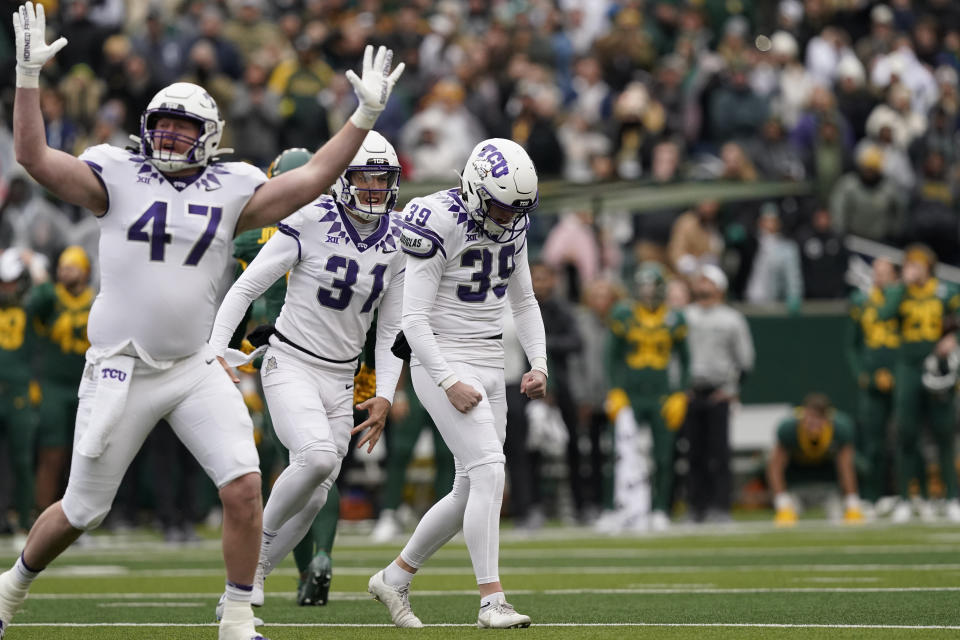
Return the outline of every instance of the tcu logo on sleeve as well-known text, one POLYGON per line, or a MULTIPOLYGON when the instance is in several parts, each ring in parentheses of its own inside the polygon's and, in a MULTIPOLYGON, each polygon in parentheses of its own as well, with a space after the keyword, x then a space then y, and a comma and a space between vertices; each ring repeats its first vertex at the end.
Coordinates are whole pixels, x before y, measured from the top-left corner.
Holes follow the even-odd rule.
POLYGON ((485 177, 488 172, 495 178, 506 176, 509 172, 508 163, 500 151, 493 144, 488 144, 483 147, 477 156, 487 162, 483 163, 479 160, 474 162, 474 166, 481 178, 485 177), (482 164, 486 165, 480 166, 482 164))
POLYGON ((120 381, 120 382, 124 382, 127 376, 127 373, 119 369, 107 368, 102 369, 102 379, 116 379, 120 381))

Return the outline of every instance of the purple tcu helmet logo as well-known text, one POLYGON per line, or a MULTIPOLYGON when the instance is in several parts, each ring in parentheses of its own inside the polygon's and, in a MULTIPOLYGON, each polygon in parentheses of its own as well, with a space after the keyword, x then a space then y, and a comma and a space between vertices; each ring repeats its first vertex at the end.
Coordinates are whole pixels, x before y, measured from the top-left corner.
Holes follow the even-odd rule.
POLYGON ((120 381, 120 382, 124 382, 127 376, 127 373, 119 369, 107 368, 102 369, 102 379, 116 379, 120 381))
POLYGON ((489 165, 483 168, 482 172, 476 161, 474 165, 481 177, 485 177, 486 172, 490 172, 495 178, 507 175, 509 172, 507 161, 499 150, 493 144, 487 144, 479 152, 478 157, 487 161, 489 165))

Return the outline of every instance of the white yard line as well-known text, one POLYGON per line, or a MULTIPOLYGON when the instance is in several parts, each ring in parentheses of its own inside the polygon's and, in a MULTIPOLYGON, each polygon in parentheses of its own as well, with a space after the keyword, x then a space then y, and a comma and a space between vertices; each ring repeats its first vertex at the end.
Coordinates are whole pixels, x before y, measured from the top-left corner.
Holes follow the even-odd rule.
MULTIPOLYGON (((600 627, 623 628, 651 627, 664 628, 674 627, 689 628, 787 628, 810 629, 858 629, 881 630, 960 630, 960 625, 897 625, 837 624, 743 623, 644 623, 577 623, 552 622, 548 623, 534 623, 534 627, 552 627, 595 628, 600 627)), ((27 623, 12 625, 18 627, 80 627, 89 628, 108 627, 159 628, 184 627, 189 628, 216 627, 217 623, 124 623, 27 623)), ((296 628, 394 628, 393 624, 331 623, 280 623, 264 625, 271 628, 291 627, 296 628)), ((423 625, 427 627, 469 627, 476 628, 476 624, 449 623, 423 625)))

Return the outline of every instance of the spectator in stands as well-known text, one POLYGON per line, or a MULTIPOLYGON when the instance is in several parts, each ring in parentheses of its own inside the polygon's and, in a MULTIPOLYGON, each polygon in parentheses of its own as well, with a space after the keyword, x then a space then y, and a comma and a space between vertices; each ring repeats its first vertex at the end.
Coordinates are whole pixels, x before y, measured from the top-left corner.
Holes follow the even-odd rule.
POLYGON ((872 138, 880 138, 880 131, 884 128, 889 128, 890 142, 900 150, 906 150, 916 138, 922 136, 928 125, 926 113, 919 113, 912 110, 909 89, 900 83, 888 88, 886 101, 876 106, 871 113, 866 122, 866 134, 872 138))
POLYGON ((846 174, 837 183, 830 196, 830 208, 834 229, 842 235, 854 235, 877 241, 887 241, 901 237, 904 221, 904 202, 895 185, 883 177, 883 152, 875 146, 866 146, 860 149, 857 159, 857 171, 846 174))
POLYGON ((774 73, 774 83, 772 89, 772 110, 777 113, 784 127, 791 130, 796 124, 802 111, 807 105, 813 86, 813 79, 799 59, 799 49, 795 37, 785 31, 777 31, 771 38, 771 48, 770 52, 774 73))
MULTIPOLYGON (((62 24, 60 31, 61 35, 69 41, 71 49, 70 56, 70 65, 85 64, 96 72, 101 68, 103 58, 102 47, 104 40, 111 32, 92 21, 90 17, 90 10, 91 0, 74 0, 64 6, 61 14, 62 24)), ((65 62, 59 63, 68 66, 65 62)))
POLYGON ((805 177, 805 167, 796 150, 787 138, 785 134, 783 123, 778 117, 771 117, 763 124, 759 140, 750 146, 751 151, 750 155, 755 165, 759 168, 765 178, 773 180, 802 181, 805 177))
POLYGON ((743 147, 739 144, 734 142, 728 142, 721 147, 722 172, 719 179, 738 182, 755 182, 758 178, 758 173, 754 164, 744 151, 743 147))
POLYGON ((769 106, 766 100, 754 93, 748 82, 749 67, 746 62, 737 60, 731 65, 722 86, 711 95, 709 106, 710 129, 715 143, 722 143, 733 139, 748 140, 758 135, 760 127, 768 116, 769 106))
POLYGON ((866 135, 866 127, 867 119, 877 104, 877 100, 865 86, 865 74, 863 66, 855 56, 847 56, 842 59, 837 68, 837 78, 835 88, 836 104, 839 111, 850 125, 854 138, 859 140, 866 135))
POLYGON ((617 173, 620 178, 628 180, 642 176, 644 159, 649 158, 650 149, 664 129, 666 115, 663 105, 652 98, 645 85, 639 82, 633 82, 628 85, 615 101, 613 115, 618 127, 614 140, 617 173))
POLYGON ((551 228, 544 243, 541 258, 544 262, 557 272, 565 272, 567 267, 572 267, 571 273, 573 281, 568 283, 570 292, 575 292, 571 297, 574 301, 580 298, 579 292, 599 277, 601 266, 601 247, 594 224, 593 215, 587 208, 576 211, 566 211, 561 217, 559 222, 551 228))
POLYGON ((912 109, 921 114, 926 114, 935 102, 937 95, 936 82, 931 72, 917 60, 908 38, 899 38, 896 50, 875 60, 871 69, 871 83, 874 87, 882 90, 900 84, 909 89, 912 109))
MULTIPOLYGON (((192 46, 187 57, 187 67, 181 81, 196 84, 205 88, 213 98, 222 113, 229 113, 236 93, 236 86, 231 78, 219 68, 217 55, 214 47, 209 41, 201 39, 192 46)), ((224 127, 221 143, 224 147, 232 147, 233 134, 230 128, 224 127)))
POLYGON ((801 255, 802 273, 805 299, 835 299, 845 297, 847 290, 845 279, 849 260, 849 253, 843 242, 843 237, 832 228, 830 210, 824 206, 818 206, 814 211, 808 225, 801 227, 796 236, 801 255))
POLYGON ((745 319, 741 313, 723 303, 728 282, 722 270, 715 265, 706 265, 698 272, 693 288, 695 302, 684 310, 689 333, 691 397, 684 429, 689 443, 689 500, 691 516, 694 522, 713 521, 728 521, 732 491, 730 466, 729 421, 730 404, 737 400, 743 375, 753 368, 754 360, 753 342, 745 319))
POLYGON ((40 106, 44 121, 47 144, 52 148, 69 153, 73 153, 78 134, 77 126, 65 113, 65 104, 63 95, 57 90, 53 88, 46 88, 41 91, 40 106))
POLYGON ((156 6, 151 6, 147 13, 143 30, 133 40, 134 48, 148 63, 150 74, 162 87, 176 81, 183 61, 183 51, 179 43, 172 35, 172 31, 164 19, 161 9, 156 6))
POLYGON ((270 88, 281 97, 281 114, 283 118, 280 130, 280 147, 302 147, 311 149, 329 137, 330 133, 327 110, 317 97, 330 83, 333 72, 321 57, 322 42, 307 34, 302 34, 295 43, 296 55, 296 64, 282 65, 275 70, 269 81, 270 88))
POLYGON ((400 133, 400 151, 412 160, 412 177, 418 180, 427 180, 450 176, 450 168, 464 163, 477 140, 484 138, 479 122, 464 106, 464 90, 458 83, 451 80, 444 80, 435 84, 423 101, 423 109, 409 120, 400 133))
POLYGON ((563 178, 569 182, 585 184, 595 181, 595 177, 591 163, 591 158, 596 155, 610 155, 611 145, 610 139, 595 127, 591 127, 585 118, 575 112, 568 117, 564 123, 560 125, 557 131, 557 137, 563 149, 564 163, 563 178))
POLYGON ((668 247, 668 255, 671 268, 684 275, 691 276, 704 264, 718 264, 724 248, 724 242, 718 228, 718 219, 719 203, 714 200, 704 200, 698 204, 696 208, 679 216, 673 226, 668 247))
POLYGON ((851 169, 850 153, 841 138, 841 129, 838 119, 829 117, 821 120, 818 124, 811 154, 807 160, 807 171, 814 179, 814 193, 819 200, 826 200, 830 196, 837 181, 851 169))
POLYGON ((896 34, 894 30, 894 14, 886 4, 878 4, 872 8, 870 15, 871 23, 870 33, 856 43, 856 51, 859 58, 864 61, 871 61, 876 57, 887 54, 893 49, 894 41, 896 34))
POLYGON ((284 38, 283 34, 275 21, 264 15, 264 0, 240 0, 236 4, 235 16, 224 26, 223 35, 237 46, 245 62, 249 63, 253 58, 254 54, 258 53, 275 63, 281 59, 284 46, 289 47, 289 42, 284 38))
POLYGON ((833 85, 841 61, 848 57, 856 57, 849 44, 849 35, 839 27, 831 25, 825 25, 819 34, 811 39, 807 45, 805 61, 806 66, 816 85, 827 88, 833 85))
POLYGON ((912 196, 904 237, 907 241, 924 243, 932 249, 942 261, 956 265, 960 259, 960 233, 960 219, 958 221, 956 184, 948 174, 948 168, 941 153, 936 150, 929 150, 922 161, 921 174, 912 196))
POLYGON ((839 130, 840 141, 847 150, 852 150, 854 141, 851 129, 841 113, 837 110, 835 98, 829 89, 819 85, 811 92, 809 105, 801 116, 797 125, 790 134, 791 141, 803 158, 812 158, 814 154, 821 123, 828 120, 833 122, 839 130))
POLYGON ((0 219, 4 228, 8 229, 9 237, 0 237, 0 247, 14 247, 31 250, 34 254, 30 260, 31 272, 36 280, 38 274, 48 272, 60 252, 67 244, 70 232, 70 225, 65 215, 41 195, 39 187, 23 173, 17 171, 6 177, 9 182, 5 200, 0 205, 0 219))
POLYGON ((214 49, 218 69, 220 69, 232 79, 238 79, 242 77, 244 63, 237 44, 224 35, 224 19, 221 10, 213 5, 202 3, 195 3, 190 6, 200 6, 199 32, 196 37, 186 42, 183 58, 185 63, 187 58, 195 43, 200 40, 208 42, 214 49))
POLYGON ((757 247, 750 270, 745 292, 747 301, 761 304, 775 302, 785 302, 789 313, 798 313, 802 302, 804 285, 802 277, 799 253, 796 243, 782 234, 779 206, 772 202, 768 202, 761 206, 756 239, 757 247))
POLYGON ((648 26, 646 19, 638 8, 626 7, 620 9, 615 16, 612 28, 605 34, 596 40, 593 47, 604 78, 614 91, 620 91, 634 78, 638 69, 649 71, 653 70, 657 56, 657 44, 654 33, 648 26))
POLYGON ((546 86, 535 92, 526 94, 523 101, 524 109, 512 125, 512 138, 522 144, 537 168, 538 174, 541 178, 557 178, 562 174, 564 163, 564 154, 557 132, 557 125, 559 102, 559 93, 554 87, 546 86))
POLYGON ((251 61, 246 67, 243 84, 239 84, 229 117, 234 133, 234 148, 237 157, 260 167, 266 167, 279 151, 277 143, 278 133, 281 124, 280 105, 280 98, 267 87, 267 67, 257 61, 251 61))
POLYGON ((685 82, 689 70, 686 62, 683 57, 676 54, 670 54, 663 57, 657 68, 652 93, 661 106, 664 116, 663 136, 679 138, 686 135, 689 116, 689 107, 685 82))

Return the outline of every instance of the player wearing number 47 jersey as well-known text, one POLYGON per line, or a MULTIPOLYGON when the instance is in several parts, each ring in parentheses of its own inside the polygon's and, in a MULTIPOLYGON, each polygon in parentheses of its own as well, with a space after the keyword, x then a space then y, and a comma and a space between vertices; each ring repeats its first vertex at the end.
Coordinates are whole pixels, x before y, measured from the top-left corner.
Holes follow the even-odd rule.
MULTIPOLYGON (((478 625, 483 628, 529 627, 530 619, 507 604, 498 573, 499 520, 504 484, 504 442, 506 426, 502 325, 505 303, 509 295, 518 336, 533 369, 522 376, 521 390, 533 399, 545 396, 547 375, 544 327, 531 282, 526 235, 530 214, 538 204, 537 172, 521 146, 507 139, 490 139, 476 145, 462 174, 460 187, 411 201, 404 210, 401 244, 408 255, 403 300, 402 332, 412 351, 411 378, 416 392, 454 456, 456 474, 452 490, 426 513, 399 558, 370 579, 367 590, 389 608, 394 623, 405 628, 423 626, 410 607, 408 595, 413 574, 462 527, 481 595, 478 625)), ((404 342, 400 338, 394 349, 401 351, 404 342)))
POLYGON ((391 212, 397 200, 400 166, 394 149, 381 134, 371 131, 352 162, 333 188, 334 196, 324 195, 277 225, 278 232, 268 241, 227 294, 217 316, 210 346, 230 364, 237 365, 258 356, 265 348, 260 377, 277 436, 290 453, 290 463, 276 481, 264 511, 261 550, 252 599, 254 606, 264 604, 263 580, 302 539, 326 501, 348 447, 351 432, 368 431, 360 441, 372 450, 381 435, 403 363, 389 352, 399 326, 405 255, 399 250, 400 216, 391 212), (275 327, 255 332, 250 341, 262 347, 248 356, 226 348, 249 305, 289 271, 286 297, 275 327), (369 418, 353 429, 354 375, 372 320, 378 308, 376 395, 357 406, 369 412, 369 418))
POLYGON ((371 46, 365 52, 362 77, 347 73, 361 104, 351 120, 304 166, 268 182, 261 172, 242 163, 214 163, 224 125, 214 100, 199 86, 178 82, 158 92, 142 115, 137 149, 129 151, 103 145, 89 149, 79 158, 47 147, 38 96, 39 75, 43 65, 67 43, 63 38, 46 45, 44 8, 27 1, 14 16, 17 70, 13 125, 16 158, 37 181, 61 199, 90 209, 98 218, 100 229, 101 288, 89 315, 87 364, 80 387, 71 472, 65 496, 39 516, 14 567, 0 576, 0 638, 39 573, 85 531, 98 526, 108 512, 126 469, 157 421, 166 420, 219 488, 224 509, 223 542, 228 598, 219 630, 219 640, 258 640, 249 600, 258 556, 261 518, 260 478, 251 422, 241 398, 206 343, 215 315, 219 285, 230 265, 233 234, 275 222, 324 193, 348 164, 381 111, 403 66, 389 73, 391 55, 382 47, 374 59, 371 46))

